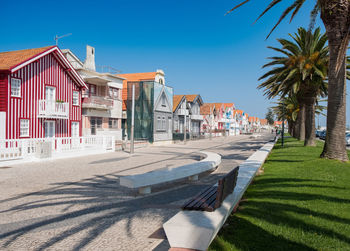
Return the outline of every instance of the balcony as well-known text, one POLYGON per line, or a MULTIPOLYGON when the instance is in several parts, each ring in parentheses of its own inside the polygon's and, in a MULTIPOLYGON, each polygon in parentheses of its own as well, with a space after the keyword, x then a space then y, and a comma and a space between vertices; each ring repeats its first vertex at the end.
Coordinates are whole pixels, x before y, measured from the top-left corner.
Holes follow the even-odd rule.
POLYGON ((189 111, 186 109, 178 109, 177 114, 178 115, 183 116, 187 115, 185 116, 189 115, 189 111))
POLYGON ((69 104, 65 102, 59 102, 44 100, 39 100, 38 102, 39 106, 38 117, 43 118, 49 118, 68 119, 69 117, 69 104))
POLYGON ((203 115, 195 114, 191 114, 193 115, 190 115, 191 120, 203 120, 203 115))
POLYGON ((105 110, 109 110, 113 108, 113 100, 106 97, 98 96, 91 96, 83 99, 82 106, 82 108, 89 108, 105 110))

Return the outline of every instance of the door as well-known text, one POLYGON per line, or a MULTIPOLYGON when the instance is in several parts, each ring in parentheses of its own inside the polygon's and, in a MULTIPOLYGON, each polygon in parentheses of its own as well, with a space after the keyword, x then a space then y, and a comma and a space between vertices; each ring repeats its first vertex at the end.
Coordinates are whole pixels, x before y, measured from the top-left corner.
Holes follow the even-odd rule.
POLYGON ((55 121, 45 121, 45 138, 51 138, 55 137, 55 121))
POLYGON ((91 117, 90 122, 91 131, 91 135, 96 135, 96 130, 97 122, 95 117, 91 117))
POLYGON ((77 137, 81 136, 79 134, 79 122, 72 122, 71 129, 71 136, 73 137, 77 137))
POLYGON ((72 148, 79 148, 80 144, 79 131, 79 122, 72 122, 71 125, 71 130, 72 144, 72 148))
POLYGON ((45 88, 45 94, 46 106, 46 110, 51 112, 55 112, 56 93, 56 89, 55 87, 47 86, 45 88))

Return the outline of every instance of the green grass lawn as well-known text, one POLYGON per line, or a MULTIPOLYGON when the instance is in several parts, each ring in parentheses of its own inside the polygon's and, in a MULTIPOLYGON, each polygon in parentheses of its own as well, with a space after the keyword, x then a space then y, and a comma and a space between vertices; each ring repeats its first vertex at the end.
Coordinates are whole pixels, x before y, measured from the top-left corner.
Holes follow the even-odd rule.
POLYGON ((209 250, 345 250, 350 250, 350 163, 344 163, 337 161, 318 158, 322 150, 323 142, 318 142, 316 147, 303 147, 303 142, 288 137, 285 141, 284 149, 278 141, 263 167, 265 172, 256 178, 246 192, 237 212, 229 217, 225 225, 211 245, 209 250))

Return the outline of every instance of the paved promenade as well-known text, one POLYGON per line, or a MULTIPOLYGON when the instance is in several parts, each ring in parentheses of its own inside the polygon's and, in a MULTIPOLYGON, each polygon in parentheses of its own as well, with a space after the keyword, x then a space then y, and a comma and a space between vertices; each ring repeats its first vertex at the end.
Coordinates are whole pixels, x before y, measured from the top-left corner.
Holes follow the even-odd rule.
POLYGON ((135 150, 135 154, 131 156, 127 153, 119 152, 36 163, 31 163, 5 167, 0 168, 0 250, 154 250, 166 250, 168 246, 167 241, 162 240, 161 231, 157 231, 163 223, 178 212, 183 202, 207 186, 213 184, 222 176, 247 158, 267 141, 273 138, 273 134, 263 134, 261 138, 255 139, 245 135, 215 138, 211 140, 203 140, 156 147, 152 146, 135 150), (222 154, 222 163, 215 172, 202 175, 199 181, 193 182, 185 180, 153 187, 151 195, 141 196, 135 191, 119 186, 119 177, 124 175, 140 173, 156 169, 192 163, 199 160, 198 151, 205 150, 222 154))

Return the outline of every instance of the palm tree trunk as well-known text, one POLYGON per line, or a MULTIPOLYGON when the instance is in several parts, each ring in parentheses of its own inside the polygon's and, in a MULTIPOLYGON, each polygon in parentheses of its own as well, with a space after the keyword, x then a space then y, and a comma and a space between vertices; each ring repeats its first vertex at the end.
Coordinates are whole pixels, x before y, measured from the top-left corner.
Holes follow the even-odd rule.
POLYGON ((343 161, 348 161, 348 157, 345 142, 346 118, 346 59, 346 50, 349 44, 350 12, 350 2, 347 0, 321 0, 321 17, 325 25, 328 39, 330 55, 329 68, 328 100, 327 113, 327 133, 324 148, 321 157, 333 159, 337 159, 343 161))
POLYGON ((305 106, 304 104, 300 102, 299 104, 300 108, 298 115, 297 122, 297 133, 296 138, 299 140, 304 141, 305 139, 305 106))
POLYGON ((316 98, 314 97, 306 97, 304 98, 305 102, 305 137, 304 146, 316 146, 315 139, 315 106, 316 98))

